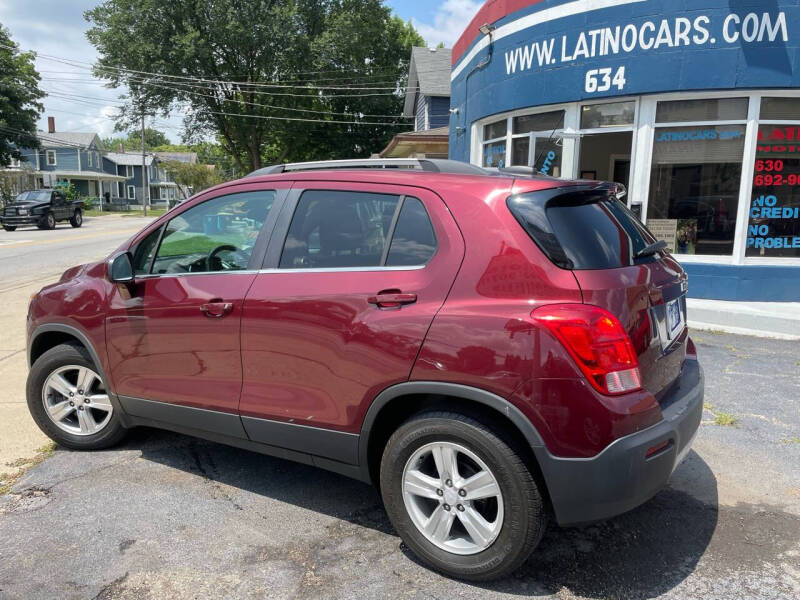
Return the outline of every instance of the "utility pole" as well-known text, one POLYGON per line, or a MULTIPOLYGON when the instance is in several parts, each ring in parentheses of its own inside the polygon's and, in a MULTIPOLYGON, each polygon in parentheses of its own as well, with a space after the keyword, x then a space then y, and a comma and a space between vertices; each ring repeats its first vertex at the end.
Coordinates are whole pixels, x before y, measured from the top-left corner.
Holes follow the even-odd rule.
POLYGON ((143 216, 147 217, 147 212, 146 179, 147 175, 146 168, 145 145, 145 118, 144 105, 142 105, 141 124, 141 140, 142 162, 142 186, 141 184, 142 192, 143 216))

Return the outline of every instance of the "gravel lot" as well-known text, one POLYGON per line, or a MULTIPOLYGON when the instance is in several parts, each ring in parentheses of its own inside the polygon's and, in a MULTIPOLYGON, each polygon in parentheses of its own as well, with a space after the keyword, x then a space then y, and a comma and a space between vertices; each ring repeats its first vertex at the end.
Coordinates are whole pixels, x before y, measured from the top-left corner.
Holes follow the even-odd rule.
POLYGON ((485 586, 444 579, 417 563, 395 535, 373 488, 324 471, 170 433, 139 429, 118 449, 95 453, 61 451, 29 471, 0 502, 0 598, 510 598, 514 597, 601 598, 797 598, 800 594, 800 344, 697 331, 694 335, 707 376, 707 410, 694 450, 674 474, 670 486, 643 507, 613 520, 580 529, 551 528, 531 560, 511 577, 485 586), (733 426, 717 425, 727 414, 737 420, 733 426))

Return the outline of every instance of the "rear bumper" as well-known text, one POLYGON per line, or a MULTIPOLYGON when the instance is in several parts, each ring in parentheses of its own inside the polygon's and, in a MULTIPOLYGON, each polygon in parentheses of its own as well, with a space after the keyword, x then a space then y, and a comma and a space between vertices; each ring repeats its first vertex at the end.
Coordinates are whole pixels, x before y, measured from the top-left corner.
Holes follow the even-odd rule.
POLYGON ((583 459, 553 457, 545 449, 535 449, 551 498, 557 522, 563 526, 573 525, 605 519, 635 508, 655 495, 667 482, 674 469, 688 452, 699 427, 703 409, 704 379, 702 369, 696 360, 687 360, 677 383, 668 398, 664 398, 663 420, 656 425, 616 440, 595 457, 583 459), (647 458, 647 451, 666 442, 666 447, 647 458))

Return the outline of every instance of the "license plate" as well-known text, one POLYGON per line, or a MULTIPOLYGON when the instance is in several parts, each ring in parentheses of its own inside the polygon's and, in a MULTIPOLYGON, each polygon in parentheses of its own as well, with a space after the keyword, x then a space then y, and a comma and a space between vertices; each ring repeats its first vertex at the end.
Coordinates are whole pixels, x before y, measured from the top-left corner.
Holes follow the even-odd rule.
POLYGON ((667 304, 667 328, 669 336, 672 340, 676 333, 681 331, 683 322, 679 299, 675 299, 667 304))

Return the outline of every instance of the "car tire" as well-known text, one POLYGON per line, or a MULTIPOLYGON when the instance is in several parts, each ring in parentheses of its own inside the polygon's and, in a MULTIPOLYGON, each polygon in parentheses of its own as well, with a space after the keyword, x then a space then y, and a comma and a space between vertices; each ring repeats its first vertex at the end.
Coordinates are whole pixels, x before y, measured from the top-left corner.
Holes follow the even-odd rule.
POLYGON ((473 581, 489 581, 509 574, 525 562, 538 544, 546 529, 547 519, 542 494, 523 457, 523 453, 496 431, 477 420, 458 413, 429 412, 416 415, 399 427, 390 438, 382 456, 380 475, 381 494, 389 517, 403 541, 422 561, 448 576, 473 581), (450 451, 455 458, 457 477, 452 481, 441 474, 439 464, 447 464, 450 451), (430 530, 434 515, 444 525, 430 530), (499 496, 480 498, 481 494, 490 494, 499 489, 499 496), (417 481, 423 481, 421 488, 414 487, 417 481), (430 494, 432 485, 440 486, 430 494), (482 484, 491 481, 495 487, 482 484), (424 495, 415 495, 421 489, 424 495))
POLYGON ((73 228, 78 228, 82 226, 83 220, 82 212, 80 209, 76 209, 73 215, 70 219, 70 223, 73 228))
POLYGON ((16 230, 18 228, 15 226, 4 225, 3 228, 5 231, 12 232, 16 230))
POLYGON ((125 437, 126 429, 122 426, 118 409, 112 404, 103 380, 89 353, 80 345, 62 344, 47 351, 38 358, 30 369, 27 381, 27 401, 30 413, 41 430, 60 446, 76 450, 98 450, 115 445, 125 437), (85 390, 79 387, 86 384, 85 390))
POLYGON ((46 214, 38 225, 39 229, 50 230, 55 229, 57 221, 56 220, 53 213, 50 212, 46 214))

